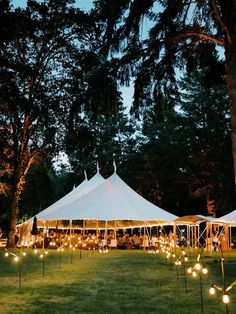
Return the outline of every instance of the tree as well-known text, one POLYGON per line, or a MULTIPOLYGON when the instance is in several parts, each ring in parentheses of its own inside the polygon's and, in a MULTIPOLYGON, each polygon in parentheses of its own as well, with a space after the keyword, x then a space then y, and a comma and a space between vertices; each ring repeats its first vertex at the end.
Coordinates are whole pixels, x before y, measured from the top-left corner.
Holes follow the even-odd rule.
POLYGON ((229 112, 227 104, 227 94, 225 86, 219 83, 210 86, 208 81, 206 86, 205 80, 207 69, 201 69, 197 68, 189 76, 182 79, 180 83, 181 95, 181 101, 179 102, 181 113, 181 126, 182 140, 188 152, 187 166, 188 186, 191 197, 202 198, 207 202, 207 214, 216 216, 216 213, 227 211, 234 208, 235 202, 233 195, 233 176, 231 171, 233 162, 232 157, 226 165, 225 160, 225 156, 232 156, 230 144, 230 125, 229 112), (224 204, 227 198, 227 205, 224 204))
POLYGON ((169 100, 176 92, 176 67, 183 68, 186 60, 190 61, 193 50, 205 49, 209 46, 203 44, 211 41, 214 45, 224 47, 225 63, 225 81, 227 85, 229 106, 231 121, 231 132, 235 185, 236 186, 236 75, 236 0, 225 1, 217 0, 199 1, 180 0, 166 1, 151 0, 133 1, 129 0, 123 1, 116 1, 116 5, 112 5, 111 12, 108 16, 108 9, 111 4, 111 0, 96 0, 95 5, 97 19, 103 24, 104 51, 110 52, 117 51, 121 54, 124 65, 123 75, 127 78, 131 73, 135 78, 135 98, 134 103, 138 108, 142 106, 143 100, 146 95, 143 91, 157 95, 161 92, 169 96, 169 100), (149 19, 152 24, 146 37, 142 36, 143 30, 142 24, 149 19))
POLYGON ((49 0, 42 3, 29 0, 26 9, 11 9, 8 0, 4 2, 0 18, 3 29, 0 54, 1 66, 1 79, 0 84, 1 88, 0 111, 1 165, 0 178, 1 176, 0 192, 8 195, 10 199, 10 209, 8 245, 13 247, 20 198, 25 186, 26 177, 32 165, 37 162, 45 152, 53 154, 60 143, 60 139, 64 129, 62 124, 68 111, 67 104, 68 95, 65 89, 67 74, 65 66, 72 58, 74 46, 79 42, 82 47, 82 42, 88 40, 87 28, 90 23, 86 24, 86 14, 72 7, 73 1, 68 0, 60 1, 49 0))
POLYGON ((132 130, 128 117, 122 112, 124 110, 121 99, 121 95, 117 81, 117 70, 118 66, 116 58, 108 60, 100 53, 95 43, 89 50, 78 54, 77 61, 71 68, 73 78, 69 90, 72 97, 71 108, 67 124, 67 128, 65 144, 65 149, 70 161, 73 170, 78 174, 82 174, 84 169, 88 170, 88 175, 92 175, 97 167, 92 170, 90 166, 98 161, 104 175, 109 175, 111 171, 113 159, 118 163, 122 161, 128 151, 127 146, 132 146, 132 138, 131 140, 132 130))

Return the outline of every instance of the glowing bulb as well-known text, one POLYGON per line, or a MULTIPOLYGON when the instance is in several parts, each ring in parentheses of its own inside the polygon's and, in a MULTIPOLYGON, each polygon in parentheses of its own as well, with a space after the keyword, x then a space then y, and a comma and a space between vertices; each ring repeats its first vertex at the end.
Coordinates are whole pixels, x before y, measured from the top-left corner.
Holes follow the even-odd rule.
POLYGON ((9 253, 7 251, 5 254, 5 257, 8 257, 9 255, 9 253))
POLYGON ((40 257, 41 258, 43 258, 43 254, 41 252, 40 257))
POLYGON ((208 272, 208 270, 205 266, 202 270, 202 272, 205 276, 208 272))
POLYGON ((18 262, 19 261, 19 257, 17 256, 15 256, 14 259, 15 262, 18 262))
POLYGON ((215 289, 212 285, 209 290, 210 295, 215 295, 216 290, 215 289))
POLYGON ((173 253, 172 256, 174 259, 176 257, 175 253, 173 253))
POLYGON ((185 256, 185 254, 186 254, 184 250, 182 250, 182 255, 185 256))
POLYGON ((192 272, 192 267, 188 267, 187 271, 190 275, 192 272))
POLYGON ((34 251, 34 254, 37 254, 38 252, 36 248, 34 251))
POLYGON ((48 251, 45 251, 45 254, 48 255, 48 251))
POLYGON ((195 279, 197 276, 197 275, 196 271, 194 271, 193 270, 192 275, 195 279))
POLYGON ((185 263, 186 262, 188 262, 188 257, 186 255, 184 258, 185 263))
POLYGON ((228 294, 224 293, 222 297, 222 299, 223 303, 228 304, 230 301, 228 294))
POLYGON ((196 271, 197 270, 200 270, 201 269, 201 265, 198 261, 195 266, 196 271))
POLYGON ((25 256, 26 256, 26 252, 23 252, 22 255, 25 256))

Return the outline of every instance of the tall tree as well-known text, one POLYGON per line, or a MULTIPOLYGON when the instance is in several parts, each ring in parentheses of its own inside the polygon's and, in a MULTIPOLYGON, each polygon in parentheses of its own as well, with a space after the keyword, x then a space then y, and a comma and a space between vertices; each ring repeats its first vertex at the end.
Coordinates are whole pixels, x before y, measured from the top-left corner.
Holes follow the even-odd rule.
POLYGON ((117 81, 118 60, 116 58, 108 60, 100 53, 96 43, 89 50, 78 54, 77 61, 71 68, 72 75, 73 79, 69 89, 73 99, 69 116, 67 123, 67 128, 65 145, 68 156, 73 169, 76 173, 81 175, 83 169, 87 169, 90 176, 96 168, 91 169, 91 165, 98 160, 104 175, 109 175, 114 157, 118 163, 125 157, 127 150, 126 147, 132 144, 130 137, 132 130, 128 118, 123 112, 124 109, 122 103, 121 95, 117 81))
POLYGON ((144 91, 156 94, 163 92, 171 98, 176 92, 175 78, 176 67, 184 68, 183 60, 190 60, 193 49, 205 49, 203 43, 211 42, 215 45, 223 48, 225 57, 225 81, 227 85, 229 106, 231 121, 231 132, 235 185, 236 186, 236 67, 236 0, 227 1, 215 0, 200 1, 176 0, 171 1, 149 0, 134 1, 130 0, 118 1, 113 6, 111 0, 96 0, 95 4, 96 15, 99 21, 103 23, 104 51, 110 52, 117 51, 123 55, 122 60, 125 65, 123 74, 135 76, 135 99, 134 104, 139 107, 143 105, 144 91), (151 23, 147 37, 143 35, 144 24, 148 19, 151 23))
POLYGON ((40 157, 45 152, 56 153, 56 146, 64 130, 62 122, 69 108, 66 108, 68 95, 65 90, 67 75, 65 66, 72 58, 75 45, 81 47, 84 41, 88 41, 87 23, 87 15, 71 6, 73 1, 67 0, 59 1, 49 0, 42 3, 35 1, 28 1, 26 9, 12 9, 9 5, 9 1, 6 1, 0 17, 3 32, 1 38, 0 58, 1 62, 1 79, 0 83, 1 91, 0 107, 1 169, 0 175, 1 179, 0 192, 8 195, 10 199, 10 206, 9 246, 13 246, 20 197, 25 185, 26 177, 30 168, 40 157))

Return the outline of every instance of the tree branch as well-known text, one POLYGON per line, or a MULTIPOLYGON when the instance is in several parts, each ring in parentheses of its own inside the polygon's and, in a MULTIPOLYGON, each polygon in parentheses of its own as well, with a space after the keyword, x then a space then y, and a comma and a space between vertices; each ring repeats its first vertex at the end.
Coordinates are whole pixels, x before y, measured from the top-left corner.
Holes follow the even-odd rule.
POLYGON ((216 44, 224 47, 225 45, 225 41, 223 39, 217 38, 215 36, 202 33, 192 32, 188 32, 186 33, 181 34, 175 39, 182 38, 180 39, 187 38, 185 39, 190 38, 196 37, 200 39, 202 40, 200 41, 210 41, 215 43, 216 44))
POLYGON ((224 31, 224 32, 229 43, 231 44, 232 42, 230 35, 226 26, 223 22, 218 9, 216 5, 216 1, 214 0, 212 0, 213 12, 220 25, 224 31))

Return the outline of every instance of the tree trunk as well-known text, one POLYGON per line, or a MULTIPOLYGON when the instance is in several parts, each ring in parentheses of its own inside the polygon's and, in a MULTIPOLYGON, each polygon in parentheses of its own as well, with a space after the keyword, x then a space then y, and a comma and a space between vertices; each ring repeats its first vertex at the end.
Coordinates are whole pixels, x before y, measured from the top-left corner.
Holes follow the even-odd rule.
POLYGON ((16 225, 18 210, 19 197, 17 192, 16 190, 13 194, 11 203, 10 212, 10 222, 8 236, 7 248, 14 248, 15 246, 15 239, 16 229, 16 225))
MULTIPOLYGON (((229 107, 231 119, 231 136, 232 144, 233 164, 234 174, 235 190, 236 192, 236 34, 233 37, 233 42, 230 46, 225 46, 226 66, 226 78, 229 100, 229 107)), ((236 28, 235 31, 236 32, 236 28)))
POLYGON ((207 195, 207 215, 210 216, 215 217, 216 215, 216 211, 215 200, 212 200, 210 196, 210 192, 208 190, 207 195))

